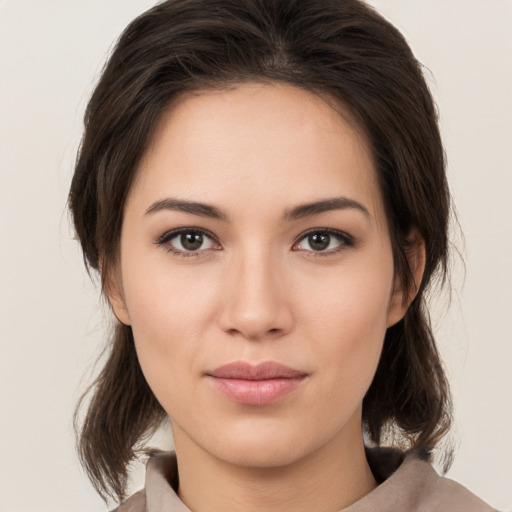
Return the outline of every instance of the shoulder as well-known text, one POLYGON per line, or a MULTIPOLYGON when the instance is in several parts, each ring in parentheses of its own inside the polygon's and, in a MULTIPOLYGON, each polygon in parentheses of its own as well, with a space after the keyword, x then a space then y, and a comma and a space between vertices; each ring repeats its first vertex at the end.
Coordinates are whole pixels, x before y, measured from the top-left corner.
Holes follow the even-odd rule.
POLYGON ((134 494, 115 509, 110 512, 146 512, 146 497, 145 490, 141 490, 134 494))
POLYGON ((439 477, 436 482, 435 491, 431 496, 432 510, 460 512, 496 512, 496 509, 492 508, 466 488, 457 482, 445 477, 439 477))
POLYGON ((463 486, 453 480, 439 475, 429 462, 424 461, 413 452, 402 452, 392 449, 380 447, 366 450, 369 464, 379 485, 373 491, 343 512, 366 512, 370 510, 378 510, 382 512, 495 512, 495 510, 489 506, 463 486))
POLYGON ((415 491, 413 500, 417 506, 417 511, 442 512, 495 512, 496 509, 492 508, 462 485, 455 481, 439 475, 428 462, 420 460, 414 456, 408 456, 396 473, 397 479, 401 478, 404 487, 410 485, 415 491))

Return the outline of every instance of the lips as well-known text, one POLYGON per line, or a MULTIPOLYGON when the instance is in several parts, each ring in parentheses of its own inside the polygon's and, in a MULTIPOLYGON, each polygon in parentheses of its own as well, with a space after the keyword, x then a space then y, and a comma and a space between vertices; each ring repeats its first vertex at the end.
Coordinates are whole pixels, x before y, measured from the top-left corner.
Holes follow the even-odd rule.
POLYGON ((284 365, 273 362, 266 362, 255 365, 244 362, 228 363, 206 374, 217 390, 229 399, 240 404, 258 406, 274 403, 297 388, 307 377, 307 373, 299 371, 284 365))

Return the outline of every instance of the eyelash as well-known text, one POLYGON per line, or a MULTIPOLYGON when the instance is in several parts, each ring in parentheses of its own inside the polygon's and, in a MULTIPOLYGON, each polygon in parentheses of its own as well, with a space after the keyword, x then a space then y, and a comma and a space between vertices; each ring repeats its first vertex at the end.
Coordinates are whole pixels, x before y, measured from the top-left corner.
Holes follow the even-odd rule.
POLYGON ((340 243, 339 246, 328 251, 305 251, 307 257, 326 257, 336 255, 341 253, 350 247, 354 247, 356 241, 352 236, 344 232, 328 228, 314 228, 302 234, 294 244, 294 246, 306 238, 314 234, 326 234, 335 238, 340 243))
POLYGON ((212 239, 216 243, 218 243, 216 237, 211 233, 201 228, 189 227, 184 228, 180 228, 166 232, 156 239, 154 243, 170 253, 179 257, 200 257, 203 251, 183 251, 175 248, 169 244, 170 240, 184 233, 198 234, 212 239))
MULTIPOLYGON (((212 249, 206 249, 194 251, 185 251, 175 248, 169 244, 170 240, 184 233, 197 234, 208 237, 215 243, 219 243, 216 237, 211 233, 201 228, 191 227, 185 227, 172 230, 165 233, 159 237, 154 241, 155 245, 161 247, 168 252, 179 257, 201 257, 203 252, 212 249)), ((307 257, 326 257, 338 254, 350 247, 355 246, 355 239, 350 235, 341 231, 330 229, 332 228, 314 228, 302 234, 293 245, 293 247, 306 238, 314 234, 326 234, 333 237, 341 243, 337 248, 326 251, 305 251, 307 257)))

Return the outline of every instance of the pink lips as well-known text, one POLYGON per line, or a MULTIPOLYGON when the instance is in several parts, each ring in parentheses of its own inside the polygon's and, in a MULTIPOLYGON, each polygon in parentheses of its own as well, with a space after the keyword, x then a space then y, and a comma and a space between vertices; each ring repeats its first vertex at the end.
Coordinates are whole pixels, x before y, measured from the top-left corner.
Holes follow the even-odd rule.
POLYGON ((244 362, 236 362, 227 364, 207 373, 215 387, 228 398, 238 403, 246 405, 262 405, 271 404, 298 387, 302 381, 306 378, 307 374, 274 362, 267 362, 254 365, 244 362))

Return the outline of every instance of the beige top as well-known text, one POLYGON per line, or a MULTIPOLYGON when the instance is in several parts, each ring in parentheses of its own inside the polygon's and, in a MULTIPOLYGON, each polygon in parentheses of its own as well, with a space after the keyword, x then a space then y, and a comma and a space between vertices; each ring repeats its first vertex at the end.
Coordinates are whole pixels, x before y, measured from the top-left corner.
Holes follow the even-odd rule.
MULTIPOLYGON (((418 459, 413 453, 406 456, 397 451, 383 448, 366 449, 368 461, 377 481, 381 482, 378 487, 360 500, 339 512, 493 512, 494 510, 461 485, 452 480, 439 476, 430 464, 418 459)), ((145 488, 132 496, 112 512, 191 512, 177 496, 178 478, 176 458, 174 452, 158 452, 151 457, 147 465, 145 488)))

